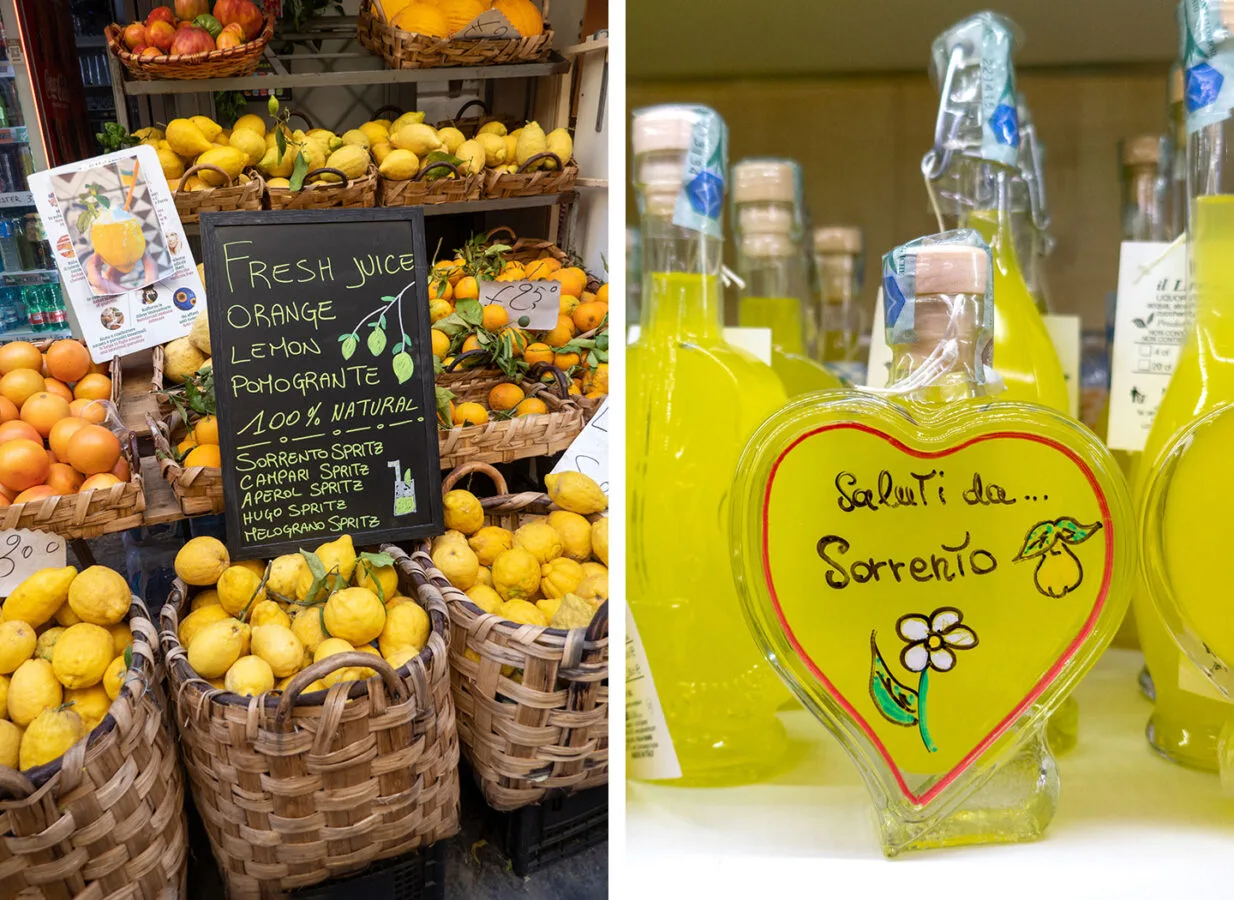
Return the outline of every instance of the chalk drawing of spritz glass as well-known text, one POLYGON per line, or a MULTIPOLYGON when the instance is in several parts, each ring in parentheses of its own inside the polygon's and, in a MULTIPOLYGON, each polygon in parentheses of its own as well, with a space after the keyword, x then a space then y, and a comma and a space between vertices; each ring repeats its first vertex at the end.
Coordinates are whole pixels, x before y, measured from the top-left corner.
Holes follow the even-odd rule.
POLYGON ((394 516, 400 516, 415 513, 417 509, 414 479, 410 467, 404 474, 400 462, 393 461, 386 464, 395 472, 394 489, 394 516))

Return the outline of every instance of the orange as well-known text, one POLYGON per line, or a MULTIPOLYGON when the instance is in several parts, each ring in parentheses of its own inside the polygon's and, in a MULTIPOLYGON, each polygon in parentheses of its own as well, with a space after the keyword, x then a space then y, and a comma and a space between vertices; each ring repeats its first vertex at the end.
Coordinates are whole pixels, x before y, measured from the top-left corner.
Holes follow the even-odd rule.
POLYGON ((185 468, 190 468, 200 466, 215 468, 221 468, 221 452, 218 444, 203 444, 196 447, 187 454, 182 463, 185 468))
POLYGON ((580 304, 575 310, 573 316, 573 322, 580 332, 587 332, 599 327, 608 313, 608 304, 597 301, 580 304))
POLYGON ((194 427, 193 434, 198 444, 206 444, 219 445, 218 423, 216 416, 205 416, 198 420, 194 427))
POLYGON ((47 485, 37 485, 19 493, 13 500, 14 505, 48 498, 56 495, 57 493, 53 488, 47 485))
POLYGON ((110 367, 110 362, 96 363, 92 362, 89 369, 89 373, 98 374, 109 375, 110 367))
POLYGON ((193 449, 197 447, 198 443, 192 435, 189 435, 182 439, 177 446, 178 453, 183 456, 193 449))
POLYGON ((573 321, 568 317, 560 316, 557 325, 551 330, 545 333, 542 339, 544 343, 551 347, 561 347, 572 339, 576 333, 573 321))
POLYGON ((11 504, 11 500, 7 497, 0 495, 0 508, 8 508, 11 504))
POLYGON ((548 410, 546 405, 543 401, 536 397, 529 397, 520 402, 516 408, 516 416, 520 417, 529 415, 540 414, 546 414, 548 410))
POLYGON ((74 395, 77 399, 100 400, 110 400, 112 384, 110 377, 99 374, 88 374, 77 383, 74 388, 74 395))
POLYGON ((525 393, 517 384, 503 383, 493 387, 489 393, 488 400, 490 408, 499 411, 503 411, 515 408, 525 397, 525 393))
MULTIPOLYGON (((127 460, 122 455, 110 473, 122 482, 128 482, 131 478, 131 468, 127 460)), ((95 477, 103 477, 101 476, 92 476, 95 477)))
POLYGON ((121 455, 121 445, 118 438, 109 430, 99 425, 87 425, 77 430, 69 439, 67 451, 69 464, 85 475, 92 475, 111 472, 121 455))
POLYGON ((69 400, 48 392, 42 392, 32 395, 21 407, 21 420, 30 425, 43 437, 47 437, 56 423, 71 416, 69 400))
POLYGON ((523 357, 524 361, 530 365, 539 362, 543 362, 552 363, 554 359, 554 353, 551 347, 543 343, 538 342, 529 345, 524 352, 523 357))
POLYGON ((453 413, 453 421, 455 425, 484 425, 489 419, 487 410, 478 403, 468 402, 457 405, 453 413))
POLYGON ((560 369, 565 370, 580 364, 582 358, 576 353, 556 353, 554 361, 554 365, 560 369))
POLYGON ((535 280, 548 279, 553 273, 561 268, 560 264, 557 260, 550 258, 544 258, 530 262, 526 268, 526 278, 529 280, 535 280))
POLYGON ((56 495, 67 495, 77 493, 84 481, 84 477, 70 466, 64 463, 57 462, 50 466, 46 484, 56 495))
POLYGON ((9 488, 0 481, 0 497, 2 497, 10 503, 16 496, 20 492, 9 488))
POLYGON ((574 379, 571 384, 568 390, 569 395, 581 396, 583 392, 582 393, 581 383, 578 379, 574 379))
POLYGON ((11 490, 19 493, 42 483, 46 480, 50 467, 46 451, 40 443, 23 438, 17 438, 0 444, 0 483, 11 490))
POLYGON ((477 280, 474 276, 467 275, 459 279, 454 286, 454 296, 455 300, 470 299, 478 299, 479 295, 479 288, 477 280))
POLYGON ((90 372, 91 358, 85 347, 78 341, 65 339, 54 342, 47 350, 45 355, 48 373, 54 378, 63 382, 77 382, 90 372))
POLYGON ((447 279, 434 279, 430 283, 428 296, 430 301, 437 299, 449 301, 454 298, 453 287, 447 279))
POLYGON ((29 397, 36 393, 45 391, 46 385, 44 378, 39 372, 31 368, 17 368, 0 377, 0 394, 20 408, 29 397))
POLYGON ((435 280, 438 279, 448 280, 452 283, 458 280, 462 273, 461 260, 441 260, 434 263, 431 274, 431 278, 435 280))
POLYGON ((435 357, 442 358, 449 351, 450 341, 449 337, 442 331, 435 329, 431 329, 432 351, 435 357))
POLYGON ((460 352, 463 353, 483 349, 480 344, 478 338, 475 334, 472 334, 467 337, 463 344, 460 352))
POLYGON ((0 423, 11 421, 19 418, 19 409, 13 402, 0 395, 0 423))
POLYGON ((491 332, 499 330, 508 324, 508 315, 506 310, 496 303, 484 306, 482 316, 482 327, 491 332))
POLYGON ((6 374, 17 369, 23 369, 41 370, 42 364, 42 354, 33 344, 23 341, 16 341, 0 346, 0 374, 6 374))
POLYGON ((54 424, 48 436, 48 444, 59 462, 67 462, 67 455, 68 441, 77 430, 88 424, 85 420, 75 417, 63 418, 54 424))
POLYGON ((559 301, 559 315, 569 317, 573 315, 574 310, 578 307, 580 300, 566 293, 561 293, 559 301))
POLYGON ((528 337, 526 333, 514 326, 507 326, 498 333, 503 335, 508 334, 510 336, 515 355, 521 356, 527 348, 528 342, 528 337))
POLYGON ((79 494, 98 489, 108 488, 120 483, 120 480, 114 475, 110 473, 104 473, 91 476, 85 480, 79 489, 79 494))
POLYGON ((50 377, 44 379, 46 391, 62 398, 67 402, 71 402, 74 398, 71 388, 62 382, 50 377))
POLYGON ((609 289, 608 282, 600 286, 597 290, 594 297, 595 301, 607 304, 608 302, 608 297, 609 289))
POLYGON ((100 424, 106 420, 107 409, 102 403, 84 399, 75 399, 70 405, 71 414, 91 423, 100 424))
POLYGON ((549 276, 552 280, 556 280, 562 284, 562 291, 578 298, 586 287, 587 281, 586 273, 582 269, 575 267, 558 269, 549 276))
POLYGON ((26 422, 18 420, 14 420, 0 424, 0 443, 18 439, 29 440, 42 445, 42 436, 33 426, 26 422))

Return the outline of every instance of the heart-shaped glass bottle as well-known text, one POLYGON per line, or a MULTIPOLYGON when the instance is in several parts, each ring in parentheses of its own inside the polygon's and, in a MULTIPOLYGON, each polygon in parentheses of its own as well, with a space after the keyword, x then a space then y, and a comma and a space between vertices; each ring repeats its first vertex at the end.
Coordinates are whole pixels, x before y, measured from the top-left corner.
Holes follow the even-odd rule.
POLYGON ((991 329, 989 251, 973 232, 951 232, 901 247, 884 262, 889 341, 895 350, 892 397, 850 391, 815 394, 788 405, 769 419, 749 442, 739 470, 732 523, 735 572, 749 621, 765 654, 797 695, 838 737, 861 770, 881 813, 884 849, 890 856, 905 849, 1036 838, 1054 813, 1058 778, 1042 736, 1045 722, 1113 638, 1129 602, 1135 543, 1125 483, 1112 456, 1093 434, 1062 414, 1034 405, 993 400, 984 395, 991 329))

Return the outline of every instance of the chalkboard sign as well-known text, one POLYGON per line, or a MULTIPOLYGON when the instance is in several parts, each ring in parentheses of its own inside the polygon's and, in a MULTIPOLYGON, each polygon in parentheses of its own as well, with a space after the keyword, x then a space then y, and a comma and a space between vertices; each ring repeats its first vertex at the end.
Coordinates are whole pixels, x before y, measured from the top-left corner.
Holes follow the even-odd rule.
POLYGON ((427 536, 444 531, 427 290, 428 283, 422 210, 414 208, 202 214, 201 229, 223 473, 229 550, 235 558, 269 557, 310 547, 348 532, 358 545, 427 536))

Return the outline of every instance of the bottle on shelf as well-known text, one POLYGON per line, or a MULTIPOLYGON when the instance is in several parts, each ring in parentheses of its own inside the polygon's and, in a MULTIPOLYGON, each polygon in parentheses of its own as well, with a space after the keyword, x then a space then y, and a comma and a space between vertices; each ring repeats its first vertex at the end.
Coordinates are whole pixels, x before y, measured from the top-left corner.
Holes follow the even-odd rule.
POLYGON ((1122 235, 1124 241, 1163 241, 1173 239, 1172 227, 1160 188, 1164 166, 1169 164, 1168 141, 1164 136, 1149 134, 1122 140, 1119 150, 1121 167, 1122 235))
POLYGON ((1050 223, 1045 197, 1044 159, 1045 147, 1038 135, 1030 110, 1023 95, 1017 93, 1017 118, 1020 134, 1020 141, 1017 162, 1020 177, 1013 179, 1011 193, 1011 221, 1017 255, 1027 287, 1039 311, 1043 316, 1051 312, 1053 306, 1045 270, 1045 260, 1052 253, 1055 242, 1049 231, 1050 223))
POLYGON ((820 339, 816 357, 833 373, 849 384, 865 384, 865 362, 869 349, 862 346, 862 340, 868 336, 870 329, 859 303, 864 255, 864 243, 861 229, 853 226, 829 225, 815 228, 812 235, 815 268, 818 282, 817 317, 820 324, 820 339))
POLYGON ((809 266, 803 243, 804 224, 801 167, 789 159, 746 159, 732 166, 732 198, 738 274, 744 283, 739 295, 739 320, 741 327, 764 328, 771 330, 772 366, 790 396, 841 386, 839 380, 808 355, 806 314, 810 290, 809 266))
POLYGON ((774 371, 746 352, 725 343, 722 330, 722 215, 727 171, 725 123, 715 111, 701 106, 665 105, 635 111, 632 124, 633 178, 641 215, 642 261, 642 312, 639 339, 628 348, 628 599, 641 636, 682 773, 681 785, 747 784, 772 774, 786 750, 786 735, 775 713, 787 694, 745 627, 729 570, 727 504, 742 445, 763 419, 786 402, 785 391, 774 371))

